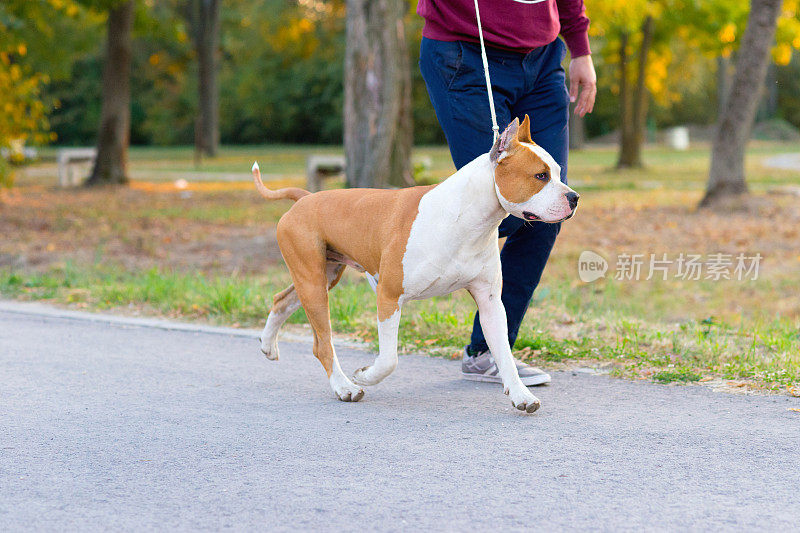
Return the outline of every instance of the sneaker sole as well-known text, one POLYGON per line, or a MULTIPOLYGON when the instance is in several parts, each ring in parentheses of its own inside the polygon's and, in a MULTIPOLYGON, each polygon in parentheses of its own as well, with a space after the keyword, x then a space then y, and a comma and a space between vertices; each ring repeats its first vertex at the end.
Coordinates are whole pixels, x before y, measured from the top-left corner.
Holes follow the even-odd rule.
MULTIPOLYGON (((502 379, 496 375, 487 375, 462 372, 462 377, 467 380, 481 382, 502 383, 502 379)), ((522 377, 521 378, 522 383, 527 386, 535 386, 547 384, 551 383, 551 377, 546 374, 532 376, 522 377)))

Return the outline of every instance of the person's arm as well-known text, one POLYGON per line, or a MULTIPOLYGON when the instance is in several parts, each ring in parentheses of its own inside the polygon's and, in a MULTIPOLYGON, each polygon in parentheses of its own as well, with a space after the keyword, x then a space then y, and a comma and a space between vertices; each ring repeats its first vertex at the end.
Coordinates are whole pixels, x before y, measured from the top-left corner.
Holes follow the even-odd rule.
POLYGON ((561 27, 560 32, 570 51, 572 59, 591 54, 588 35, 588 30, 590 22, 585 12, 585 8, 583 0, 556 0, 561 27))
POLYGON ((589 21, 585 13, 585 8, 583 0, 556 0, 561 26, 561 34, 570 51, 571 57, 569 68, 570 92, 570 102, 576 102, 575 113, 582 117, 586 114, 592 112, 596 94, 596 75, 591 57, 588 35, 589 21))

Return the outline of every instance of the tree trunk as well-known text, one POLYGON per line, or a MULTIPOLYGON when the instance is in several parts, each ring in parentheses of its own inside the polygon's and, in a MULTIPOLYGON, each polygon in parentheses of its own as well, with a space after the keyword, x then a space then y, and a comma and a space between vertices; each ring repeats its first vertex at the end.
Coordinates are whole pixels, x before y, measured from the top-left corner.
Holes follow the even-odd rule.
MULTIPOLYGON (((641 40, 638 57, 636 85, 632 95, 631 92, 630 83, 627 77, 627 53, 623 50, 620 57, 622 66, 622 58, 625 57, 624 70, 621 65, 621 75, 625 77, 626 96, 625 109, 625 120, 627 124, 621 129, 620 150, 618 167, 623 168, 642 167, 641 151, 644 140, 644 134, 648 103, 648 93, 645 82, 649 52, 652 42, 654 27, 654 20, 649 15, 642 24, 641 33, 641 40)), ((627 34, 622 44, 627 45, 627 34)))
POLYGON ((642 166, 641 151, 645 138, 645 131, 649 97, 646 80, 649 53, 652 43, 654 28, 654 19, 649 15, 645 20, 642 26, 642 39, 639 52, 636 91, 633 104, 634 136, 636 150, 635 159, 638 163, 637 166, 642 166))
POLYGON ((403 93, 410 88, 404 86, 405 70, 409 70, 405 46, 402 16, 407 4, 399 0, 347 0, 346 29, 344 131, 347 183, 348 187, 383 187, 390 183, 392 172, 405 172, 410 164, 407 160, 410 150, 401 148, 395 154, 395 145, 408 142, 408 137, 401 138, 401 112, 403 107, 403 93))
POLYGON ((747 193, 747 187, 744 172, 744 154, 763 87, 769 61, 768 54, 774 39, 778 16, 781 8, 782 0, 752 0, 748 21, 736 61, 736 70, 724 110, 718 120, 712 146, 710 173, 705 196, 701 202, 701 206, 707 206, 725 197, 747 193))
POLYGON ((582 150, 585 146, 585 118, 574 113, 575 104, 571 104, 569 111, 568 127, 569 147, 570 150, 582 150))
POLYGON ((755 119, 756 123, 760 121, 774 119, 778 114, 778 88, 776 67, 774 63, 768 63, 767 72, 765 78, 763 94, 758 106, 755 119))
POLYGON ((219 95, 217 77, 219 58, 220 0, 195 0, 197 5, 195 12, 196 28, 195 45, 198 62, 198 114, 196 122, 195 145, 196 157, 204 154, 210 157, 216 156, 219 143, 219 95))
POLYGON ((130 81, 131 59, 131 36, 134 11, 134 1, 130 0, 110 9, 108 21, 107 51, 104 64, 103 75, 101 119, 97 143, 97 155, 92 172, 86 185, 117 184, 127 183, 126 167, 130 133, 130 81))
POLYGON ((411 164, 411 154, 413 146, 412 84, 412 80, 409 53, 403 20, 404 15, 408 10, 408 4, 405 0, 401 0, 401 6, 402 10, 397 24, 398 40, 398 54, 400 74, 400 92, 396 139, 393 145, 388 178, 388 184, 396 187, 415 186, 411 164))
POLYGON ((633 118, 633 110, 630 84, 628 74, 628 61, 627 48, 629 39, 627 33, 621 33, 620 38, 619 65, 619 81, 620 85, 619 104, 620 113, 619 136, 619 156, 617 166, 618 168, 636 166, 629 159, 634 151, 632 146, 634 137, 633 118))
POLYGON ((730 59, 727 57, 721 55, 717 57, 717 81, 718 117, 721 117, 725 109, 730 88, 731 83, 730 66, 730 59))

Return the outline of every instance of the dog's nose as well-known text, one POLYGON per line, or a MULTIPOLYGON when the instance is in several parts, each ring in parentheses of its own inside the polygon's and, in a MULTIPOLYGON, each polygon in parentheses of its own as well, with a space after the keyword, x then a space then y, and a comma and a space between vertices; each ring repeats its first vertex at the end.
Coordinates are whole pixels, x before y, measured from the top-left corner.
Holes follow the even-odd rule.
POLYGON ((565 196, 571 209, 575 209, 578 203, 578 201, 580 197, 576 192, 572 191, 567 193, 566 192, 565 196))

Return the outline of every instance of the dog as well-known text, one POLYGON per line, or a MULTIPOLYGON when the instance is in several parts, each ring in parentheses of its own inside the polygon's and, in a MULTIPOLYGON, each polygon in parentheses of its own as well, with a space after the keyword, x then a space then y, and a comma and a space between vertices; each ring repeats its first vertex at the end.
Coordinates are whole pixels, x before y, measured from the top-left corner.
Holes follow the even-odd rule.
POLYGON ((516 118, 495 141, 490 152, 481 155, 438 185, 413 187, 397 190, 375 189, 341 189, 313 193, 297 188, 270 190, 263 184, 257 162, 252 169, 257 191, 268 200, 291 199, 297 202, 278 220, 277 241, 294 283, 276 295, 261 336, 261 350, 269 360, 278 360, 277 333, 288 317, 302 306, 314 331, 313 352, 325 369, 333 392, 340 401, 358 401, 364 396, 363 386, 375 385, 391 374, 398 364, 397 344, 401 310, 403 302, 448 294, 466 288, 477 303, 485 339, 497 363, 505 394, 509 396, 514 407, 529 414, 539 409, 540 402, 519 379, 508 341, 506 312, 501 301, 502 280, 497 228, 508 214, 530 221, 557 223, 573 216, 580 196, 560 180, 560 165, 530 137, 530 122, 527 114, 521 124, 516 118), (342 371, 333 346, 327 293, 338 283, 347 265, 366 275, 377 296, 379 352, 373 364, 356 371, 350 380, 342 371))

